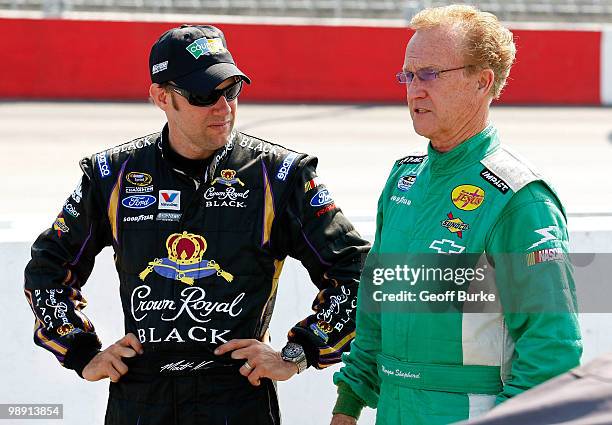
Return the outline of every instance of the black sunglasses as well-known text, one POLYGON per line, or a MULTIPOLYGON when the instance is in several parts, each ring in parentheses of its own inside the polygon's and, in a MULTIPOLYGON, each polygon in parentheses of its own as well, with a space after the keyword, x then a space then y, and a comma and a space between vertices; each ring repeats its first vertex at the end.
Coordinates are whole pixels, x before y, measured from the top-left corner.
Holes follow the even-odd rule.
POLYGON ((240 79, 233 84, 222 89, 214 89, 206 95, 201 95, 192 93, 175 85, 175 84, 169 82, 168 85, 173 88, 171 89, 188 100, 189 104, 194 106, 205 107, 214 105, 223 95, 229 103, 238 97, 242 89, 242 85, 243 81, 240 79))

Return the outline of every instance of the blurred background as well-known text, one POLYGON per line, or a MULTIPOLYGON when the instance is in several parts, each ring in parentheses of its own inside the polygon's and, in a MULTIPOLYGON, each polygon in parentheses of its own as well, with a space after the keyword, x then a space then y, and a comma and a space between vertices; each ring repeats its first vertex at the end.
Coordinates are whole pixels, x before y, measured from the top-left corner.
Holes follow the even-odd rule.
POLYGON ((608 0, 518 0, 456 1, 452 2, 424 0, 379 0, 375 1, 359 0, 4 0, 0 3, 5 9, 42 11, 48 16, 60 16, 66 12, 81 11, 140 12, 162 14, 174 14, 178 13, 246 16, 315 17, 319 18, 400 19, 407 19, 423 8, 444 5, 451 3, 463 3, 472 4, 481 9, 495 14, 504 21, 515 21, 608 23, 612 17, 612 2, 608 0))
MULTIPOLYGON (((0 281, 4 289, 0 301, 3 320, 0 371, 0 403, 63 403, 65 419, 48 423, 102 424, 106 404, 107 382, 87 383, 59 366, 53 356, 32 344, 33 317, 22 292, 23 272, 34 237, 51 224, 81 175, 77 163, 82 157, 161 129, 165 121, 163 114, 148 102, 148 56, 151 45, 163 31, 183 23, 207 23, 220 27, 239 66, 254 82, 241 93, 237 129, 318 157, 320 178, 331 188, 335 200, 365 237, 372 240, 376 201, 393 161, 428 142, 414 133, 405 101, 405 88, 395 82, 411 32, 406 27, 411 16, 423 8, 451 3, 442 1, 366 0, 0 0, 0 165, 2 196, 0 207, 0 281)), ((518 53, 507 87, 492 109, 491 120, 498 126, 504 142, 532 162, 557 189, 567 209, 573 252, 612 253, 612 192, 609 174, 612 160, 612 0, 491 0, 469 3, 496 14, 514 32, 518 53)), ((322 371, 311 370, 278 387, 284 423, 294 425, 328 424, 335 397, 331 376, 338 366, 322 371)), ((83 293, 90 302, 85 312, 92 319, 105 346, 123 336, 123 322, 111 249, 104 250, 83 293)), ((307 315, 316 291, 300 263, 286 262, 271 328, 274 346, 279 350, 291 325, 307 315)), ((600 310, 581 315, 586 361, 612 349, 612 315, 600 310)), ((374 410, 365 411, 359 424, 374 424, 374 410)))

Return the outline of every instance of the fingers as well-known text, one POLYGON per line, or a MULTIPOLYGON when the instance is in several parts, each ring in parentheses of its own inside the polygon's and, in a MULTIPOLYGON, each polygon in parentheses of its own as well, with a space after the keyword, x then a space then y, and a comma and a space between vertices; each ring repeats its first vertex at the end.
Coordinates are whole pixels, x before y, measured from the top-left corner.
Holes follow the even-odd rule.
POLYGON ((135 335, 130 333, 125 336, 94 357, 87 366, 83 369, 83 377, 88 380, 93 381, 103 379, 107 377, 113 382, 118 382, 120 378, 128 372, 128 368, 121 358, 130 358, 135 356, 144 352, 142 345, 135 335))
POLYGON ((122 376, 126 374, 128 372, 128 368, 126 364, 118 358, 113 358, 110 363, 111 363, 112 367, 122 376))
POLYGON ((261 369, 261 367, 259 368, 254 368, 251 372, 247 377, 250 383, 254 386, 259 386, 260 384, 260 378, 262 377, 260 373, 261 369))
POLYGON ((258 367, 254 359, 248 360, 248 358, 240 368, 238 372, 242 375, 246 377, 253 386, 260 386, 260 380, 264 375, 264 368, 261 366, 258 367))
POLYGON ((239 373, 244 376, 247 377, 252 373, 255 367, 256 367, 254 363, 247 360, 239 369, 239 373))
POLYGON ((126 364, 122 362, 121 357, 114 354, 108 349, 103 352, 98 354, 84 369, 82 374, 85 379, 91 381, 96 381, 108 377, 113 382, 118 382, 120 378, 128 372, 128 368, 126 364))
POLYGON ((114 345, 113 347, 112 345, 112 352, 113 354, 122 358, 129 358, 134 357, 138 354, 134 349, 123 346, 118 345, 114 345))
POLYGON ((141 342, 138 339, 133 333, 129 333, 115 343, 124 347, 131 347, 136 353, 141 354, 144 352, 141 342))
POLYGON ((108 362, 105 367, 106 373, 110 380, 115 383, 118 382, 121 377, 121 375, 114 367, 112 362, 108 362))
POLYGON ((233 339, 224 344, 216 348, 214 352, 216 355, 221 355, 234 350, 247 347, 254 344, 259 344, 260 342, 254 339, 233 339))
MULTIPOLYGON (((231 352, 231 358, 236 359, 248 359, 252 357, 255 353, 253 349, 252 350, 251 346, 244 348, 235 350, 231 352)), ((253 362, 251 365, 254 366, 253 362)))

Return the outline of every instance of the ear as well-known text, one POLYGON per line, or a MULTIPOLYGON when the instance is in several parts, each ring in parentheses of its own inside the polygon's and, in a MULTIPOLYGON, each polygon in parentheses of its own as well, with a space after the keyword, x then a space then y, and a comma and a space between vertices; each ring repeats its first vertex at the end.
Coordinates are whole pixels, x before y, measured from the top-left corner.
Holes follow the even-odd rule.
POLYGON ((155 104, 157 106, 165 112, 170 107, 171 103, 170 94, 165 90, 158 84, 152 83, 149 89, 149 94, 151 98, 155 104))
POLYGON ((486 95, 490 95, 493 87, 495 75, 492 69, 487 68, 480 71, 478 81, 478 90, 484 92, 482 93, 486 95))

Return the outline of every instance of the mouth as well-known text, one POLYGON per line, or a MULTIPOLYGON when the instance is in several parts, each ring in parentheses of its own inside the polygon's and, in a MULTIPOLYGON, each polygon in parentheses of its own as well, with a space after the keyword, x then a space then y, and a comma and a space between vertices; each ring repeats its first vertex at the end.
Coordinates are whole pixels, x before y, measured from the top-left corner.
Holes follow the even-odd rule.
POLYGON ((231 120, 226 120, 228 121, 217 122, 209 124, 209 128, 210 127, 217 129, 221 129, 225 127, 229 127, 231 124, 231 120))
POLYGON ((413 113, 416 115, 422 115, 430 112, 432 111, 422 108, 413 108, 413 113))

